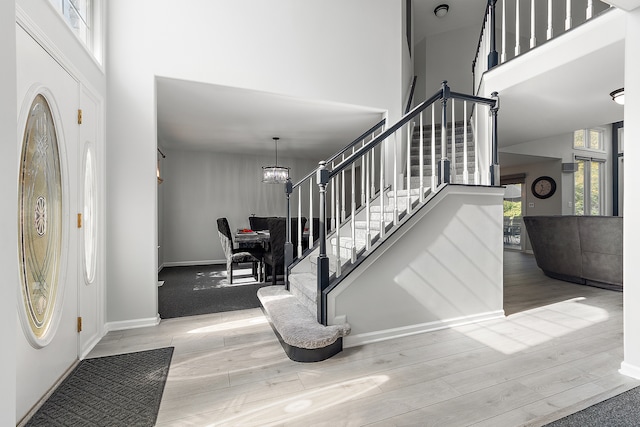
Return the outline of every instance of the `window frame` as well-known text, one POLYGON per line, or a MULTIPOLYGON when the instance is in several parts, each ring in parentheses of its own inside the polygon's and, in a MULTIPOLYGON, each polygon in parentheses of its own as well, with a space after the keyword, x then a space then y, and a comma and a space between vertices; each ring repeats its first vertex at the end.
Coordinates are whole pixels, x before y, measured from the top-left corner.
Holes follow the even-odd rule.
POLYGON ((57 14, 77 40, 96 62, 101 68, 103 63, 104 41, 102 16, 103 18, 103 4, 102 0, 87 0, 87 10, 86 19, 82 20, 86 27, 86 36, 84 40, 64 14, 65 3, 67 3, 76 10, 78 9, 72 4, 71 0, 50 0, 46 2, 57 14))
POLYGON ((605 134, 606 130, 601 127, 593 127, 589 128, 578 129, 573 132, 573 136, 572 145, 574 150, 578 150, 585 151, 602 153, 606 152, 605 143, 605 134), (597 132, 599 136, 599 141, 598 148, 593 148, 590 146, 576 146, 576 132, 583 132, 584 137, 584 141, 589 140, 590 142, 590 132, 597 132))
POLYGON ((578 204, 577 195, 577 187, 576 182, 577 176, 574 176, 574 196, 573 205, 574 215, 587 216, 597 216, 604 215, 605 207, 605 193, 606 159, 601 158, 597 158, 575 155, 575 162, 579 164, 582 162, 584 164, 583 169, 583 212, 579 213, 575 210, 578 204), (598 213, 592 213, 593 208, 591 195, 594 184, 591 179, 593 163, 597 163, 599 167, 599 171, 597 179, 598 191, 599 195, 598 202, 598 213))

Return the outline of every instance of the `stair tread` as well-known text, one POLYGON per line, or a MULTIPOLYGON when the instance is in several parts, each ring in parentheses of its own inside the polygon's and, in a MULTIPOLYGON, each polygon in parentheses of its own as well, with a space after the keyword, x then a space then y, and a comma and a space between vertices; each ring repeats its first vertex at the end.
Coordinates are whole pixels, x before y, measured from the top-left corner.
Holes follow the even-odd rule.
POLYGON ((317 322, 313 314, 297 300, 298 299, 282 286, 267 286, 260 288, 257 292, 258 297, 267 315, 285 343, 295 347, 307 349, 316 349, 329 346, 339 338, 349 334, 351 329, 348 323, 340 325, 331 325, 325 326, 317 322))
POLYGON ((311 300, 315 301, 317 293, 317 275, 311 272, 292 272, 289 276, 290 285, 290 289, 293 289, 294 285, 306 297, 311 300))

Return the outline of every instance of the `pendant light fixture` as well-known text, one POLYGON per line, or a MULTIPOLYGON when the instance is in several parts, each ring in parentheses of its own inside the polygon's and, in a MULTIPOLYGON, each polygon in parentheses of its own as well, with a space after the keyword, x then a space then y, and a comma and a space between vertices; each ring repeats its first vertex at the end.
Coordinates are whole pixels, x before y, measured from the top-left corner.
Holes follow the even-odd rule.
POLYGON ((275 145, 275 166, 263 166, 263 176, 262 183, 279 184, 285 183, 289 177, 289 167, 278 166, 277 151, 277 146, 279 137, 273 137, 275 145))

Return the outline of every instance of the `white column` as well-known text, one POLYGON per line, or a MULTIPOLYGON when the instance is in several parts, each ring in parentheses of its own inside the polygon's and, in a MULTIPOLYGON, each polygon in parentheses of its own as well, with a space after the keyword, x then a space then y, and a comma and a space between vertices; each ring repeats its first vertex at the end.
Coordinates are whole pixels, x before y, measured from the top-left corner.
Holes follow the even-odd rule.
MULTIPOLYGON (((624 270, 623 276, 624 290, 623 296, 624 306, 624 360, 621 366, 620 372, 625 375, 640 379, 640 265, 634 257, 634 253, 637 249, 635 244, 640 238, 640 221, 635 220, 640 217, 640 200, 636 197, 625 197, 624 202, 623 262, 624 270)), ((624 115, 625 127, 624 132, 626 141, 638 141, 640 137, 640 123, 636 120, 640 113, 640 58, 637 54, 640 50, 640 8, 636 8, 633 12, 628 13, 626 29, 625 52, 625 98, 624 115)), ((625 188, 632 189, 640 187, 640 175, 631 167, 627 167, 624 172, 625 188)), ((636 159, 640 159, 640 148, 637 144, 627 143, 625 147, 625 163, 632 166, 636 159)))

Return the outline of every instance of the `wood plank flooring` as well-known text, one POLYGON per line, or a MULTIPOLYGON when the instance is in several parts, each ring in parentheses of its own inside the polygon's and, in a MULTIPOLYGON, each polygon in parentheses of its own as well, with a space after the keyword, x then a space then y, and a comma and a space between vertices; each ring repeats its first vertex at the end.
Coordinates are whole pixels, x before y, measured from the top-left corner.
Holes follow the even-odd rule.
POLYGON ((504 296, 505 318, 351 348, 326 361, 310 364, 293 362, 287 358, 260 309, 256 309, 164 320, 157 327, 109 332, 88 356, 93 357, 174 345, 175 350, 158 418, 158 426, 504 426, 540 426, 640 384, 618 373, 623 354, 622 329, 622 293, 563 282, 548 278, 536 267, 533 256, 517 252, 505 251, 504 296))

